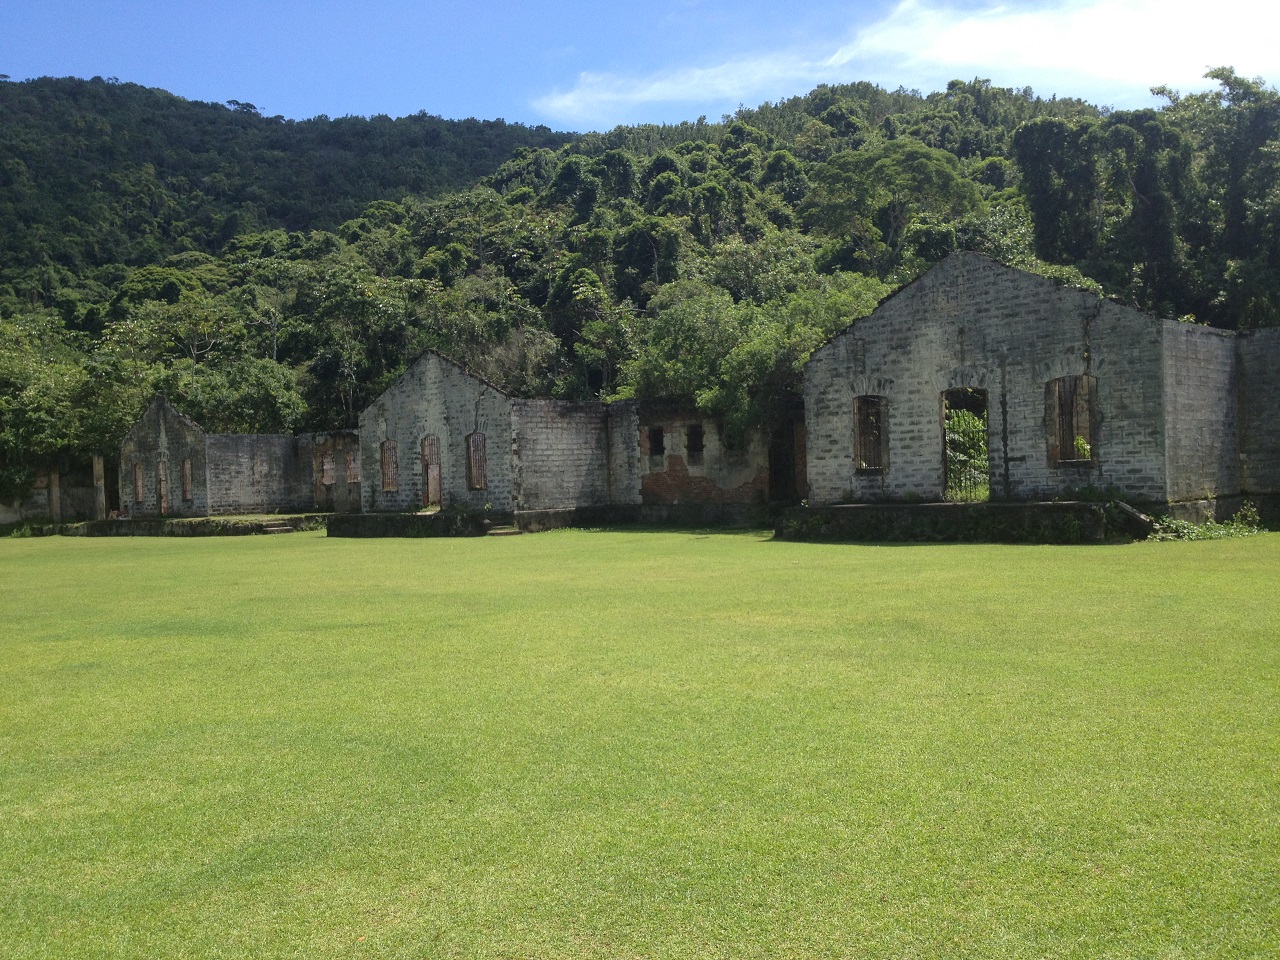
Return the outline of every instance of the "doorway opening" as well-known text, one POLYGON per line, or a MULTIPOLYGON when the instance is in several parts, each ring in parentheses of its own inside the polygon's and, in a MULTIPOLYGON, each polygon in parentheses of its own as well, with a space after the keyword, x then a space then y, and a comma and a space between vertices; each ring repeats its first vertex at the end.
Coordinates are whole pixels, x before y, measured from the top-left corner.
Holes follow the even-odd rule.
POLYGON ((775 424, 768 447, 768 498, 770 502, 791 503, 798 501, 797 465, 796 446, 797 446, 796 423, 788 417, 775 424))
POLYGON ((977 502, 990 500, 990 470, 988 420, 988 398, 986 390, 955 388, 942 392, 942 411, 944 434, 943 456, 944 474, 944 500, 955 502, 977 502))
POLYGON ((427 435, 421 441, 421 457, 425 482, 423 488, 423 507, 427 509, 440 508, 442 501, 442 484, 439 439, 437 435, 427 435))

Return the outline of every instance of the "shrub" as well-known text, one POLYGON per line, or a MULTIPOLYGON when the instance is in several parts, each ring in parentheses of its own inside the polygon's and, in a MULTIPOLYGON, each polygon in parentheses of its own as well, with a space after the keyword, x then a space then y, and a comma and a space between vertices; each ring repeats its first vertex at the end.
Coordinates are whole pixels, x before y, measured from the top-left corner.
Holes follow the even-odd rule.
POLYGON ((1162 517, 1156 520, 1149 540, 1209 540, 1256 535, 1261 529, 1260 519, 1256 506, 1246 499, 1237 513, 1224 524, 1211 520, 1202 524, 1162 517))

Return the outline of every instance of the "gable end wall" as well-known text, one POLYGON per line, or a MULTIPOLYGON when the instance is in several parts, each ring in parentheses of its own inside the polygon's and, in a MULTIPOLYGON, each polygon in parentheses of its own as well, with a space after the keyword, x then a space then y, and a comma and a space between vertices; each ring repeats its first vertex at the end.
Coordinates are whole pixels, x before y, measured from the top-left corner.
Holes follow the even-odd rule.
POLYGON ((512 440, 512 400, 494 386, 472 376, 435 353, 427 353, 414 362, 394 384, 360 414, 363 507, 372 511, 396 511, 418 509, 424 505, 425 480, 421 448, 423 438, 432 434, 439 438, 443 507, 462 506, 508 513, 513 509, 512 440), (485 435, 487 468, 485 489, 473 490, 468 487, 466 438, 477 430, 485 435), (382 490, 381 443, 388 438, 397 443, 397 491, 382 490))
POLYGON ((961 387, 987 391, 991 489, 993 498, 1030 499, 1058 496, 1074 488, 1116 486, 1136 496, 1158 500, 1165 494, 1162 325, 1157 320, 973 254, 955 254, 815 351, 804 373, 810 498, 813 503, 904 498, 941 499, 944 485, 942 392, 961 387), (1081 375, 1096 377, 1094 457, 1089 465, 1051 465, 1044 386, 1058 377, 1081 375), (889 465, 882 473, 854 471, 854 398, 860 395, 884 396, 889 465))
POLYGON ((206 435, 195 423, 179 414, 163 398, 156 398, 126 434, 121 443, 119 469, 119 492, 122 508, 135 517, 160 516, 158 463, 166 464, 168 509, 164 515, 174 517, 208 516, 209 512, 206 435), (182 496, 182 461, 190 458, 192 465, 192 499, 184 500, 182 496), (135 467, 138 463, 142 466, 143 490, 142 501, 135 500, 135 467))

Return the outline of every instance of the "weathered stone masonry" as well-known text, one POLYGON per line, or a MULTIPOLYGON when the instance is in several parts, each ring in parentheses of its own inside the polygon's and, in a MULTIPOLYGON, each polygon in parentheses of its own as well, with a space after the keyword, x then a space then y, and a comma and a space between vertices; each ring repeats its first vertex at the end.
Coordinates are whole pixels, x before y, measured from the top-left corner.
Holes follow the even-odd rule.
POLYGON ((409 366, 405 373, 360 415, 362 458, 369 466, 362 481, 364 510, 379 511, 461 506, 500 513, 638 503, 640 486, 635 405, 631 404, 569 403, 555 400, 514 398, 439 354, 429 351, 409 366))
POLYGON ((635 404, 573 403, 539 399, 513 401, 512 459, 515 465, 514 507, 518 511, 638 503, 640 486, 635 441, 637 428, 635 404))
POLYGON ((1245 494, 1280 494, 1280 328, 1243 333, 1237 340, 1238 382, 1238 430, 1240 441, 1241 486, 1245 494))
POLYGON ((421 356, 375 401, 360 414, 359 430, 364 471, 361 479, 364 511, 400 511, 433 505, 431 495, 439 496, 439 505, 510 512, 513 498, 511 447, 513 399, 491 384, 468 373, 455 363, 432 351, 421 356), (433 468, 438 471, 438 490, 431 486, 433 468))
POLYGON ((694 410, 668 404, 648 403, 641 407, 638 419, 639 461, 642 467, 640 488, 642 503, 649 505, 705 504, 742 504, 763 503, 769 496, 769 467, 767 443, 760 433, 755 434, 739 448, 732 448, 725 441, 721 426, 694 410))
POLYGON ((990 489, 997 499, 1049 499, 1082 487, 1109 488, 1152 501, 1174 502, 1276 492, 1276 415, 1280 412, 1274 370, 1279 341, 1268 334, 1244 336, 1155 318, 968 253, 955 254, 816 350, 806 368, 805 391, 810 497, 816 503, 887 499, 941 499, 944 483, 942 392, 961 387, 986 392, 990 489), (884 462, 856 461, 855 410, 860 404, 882 420, 884 462), (1071 432, 1060 428, 1059 395, 1077 397, 1071 432), (1077 434, 1089 455, 1073 452, 1071 434, 1077 434))
POLYGON ((987 477, 993 500, 1051 499, 1089 486, 1208 513, 1245 495, 1280 503, 1280 330, 1235 333, 1162 320, 964 252, 952 256, 817 349, 805 369, 805 409, 735 449, 726 444, 720 425, 679 404, 632 401, 613 403, 518 399, 429 350, 359 416, 359 430, 297 436, 210 435, 158 396, 130 431, 121 447, 119 494, 133 516, 179 516, 288 511, 399 511, 461 507, 529 517, 605 506, 662 512, 699 504, 723 511, 765 501, 808 498, 815 504, 883 500, 941 500, 945 483, 944 394, 985 407, 988 445, 987 477))
POLYGON ((331 486, 326 488, 316 470, 324 452, 351 452, 353 470, 358 473, 358 450, 351 432, 308 434, 299 436, 271 435, 209 434, 175 409, 164 397, 156 397, 125 437, 121 446, 119 484, 122 507, 131 516, 195 517, 221 515, 352 509, 350 496, 336 497, 331 486))
POLYGON ((208 469, 207 435, 196 423, 180 413, 162 396, 154 399, 140 418, 128 431, 121 445, 119 487, 122 510, 133 516, 164 516, 181 517, 208 516, 210 512, 208 469))

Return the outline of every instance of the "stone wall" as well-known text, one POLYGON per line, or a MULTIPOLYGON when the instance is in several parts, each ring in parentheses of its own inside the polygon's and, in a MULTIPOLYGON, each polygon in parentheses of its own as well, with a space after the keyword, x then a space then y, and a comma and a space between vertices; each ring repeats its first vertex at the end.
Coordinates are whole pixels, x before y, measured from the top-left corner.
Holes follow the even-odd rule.
POLYGON ((1280 329, 1267 329, 1240 334, 1237 340, 1241 485, 1246 494, 1280 494, 1280 329))
POLYGON ((312 436, 216 434, 207 436, 208 488, 208 515, 223 515, 311 511, 315 509, 312 468, 312 436))
POLYGON ((515 510, 535 510, 599 505, 609 503, 609 419, 606 405, 600 402, 570 403, 545 399, 512 401, 512 453, 514 465, 515 510))
MULTIPOLYGON (((33 520, 54 522, 79 521, 101 518, 98 499, 99 493, 91 465, 76 461, 61 463, 50 470, 37 475, 31 489, 21 498, 8 503, 0 503, 0 525, 15 524, 33 520)), ((102 507, 105 511, 105 489, 102 507)))
POLYGON ((635 400, 610 403, 607 408, 608 422, 608 445, 609 503, 619 505, 634 505, 642 503, 641 488, 644 465, 640 448, 638 404, 635 400))
POLYGON ((119 470, 119 489, 122 514, 138 517, 157 516, 190 517, 207 515, 209 511, 206 435, 199 426, 173 408, 164 397, 156 397, 122 440, 119 470), (190 485, 184 484, 184 462, 189 462, 190 485))
POLYGON ((993 499, 1051 498, 1076 488, 1116 486, 1139 498, 1164 499, 1162 323, 1137 312, 966 252, 950 257, 817 350, 806 367, 805 390, 809 496, 814 503, 911 498, 940 500, 944 489, 943 391, 959 388, 986 392, 990 485, 993 499), (1065 378, 1093 378, 1092 451, 1087 459, 1054 458, 1047 384, 1065 378), (888 461, 880 468, 855 470, 854 400, 860 396, 881 398, 888 461))
POLYGON ((1240 491, 1240 472, 1236 401, 1237 359, 1234 333, 1166 320, 1164 328, 1165 451, 1168 501, 1208 500, 1235 495, 1240 491))
POLYGON ((768 499, 769 476, 768 449, 763 437, 756 435, 736 449, 727 444, 720 426, 697 412, 654 405, 642 405, 637 420, 641 503, 654 505, 690 503, 729 504, 763 503, 768 499), (662 431, 662 452, 656 452, 656 431, 662 431), (696 450, 695 432, 701 430, 701 451, 696 450))
POLYGON ((315 509, 325 512, 347 513, 361 511, 361 464, 360 437, 356 430, 312 434, 309 438, 312 452, 311 472, 313 480, 315 509))
POLYGON ((434 436, 439 459, 440 490, 443 507, 468 507, 509 513, 513 510, 512 431, 511 399, 496 387, 465 372, 460 366, 431 351, 417 359, 396 382, 360 415, 362 503, 369 511, 401 511, 425 507, 428 497, 428 472, 424 467, 424 441, 434 436), (468 437, 484 436, 485 475, 481 486, 474 485, 468 471, 468 437), (384 458, 390 467, 386 484, 382 481, 384 458), (394 442, 394 456, 387 455, 386 440, 394 442))

